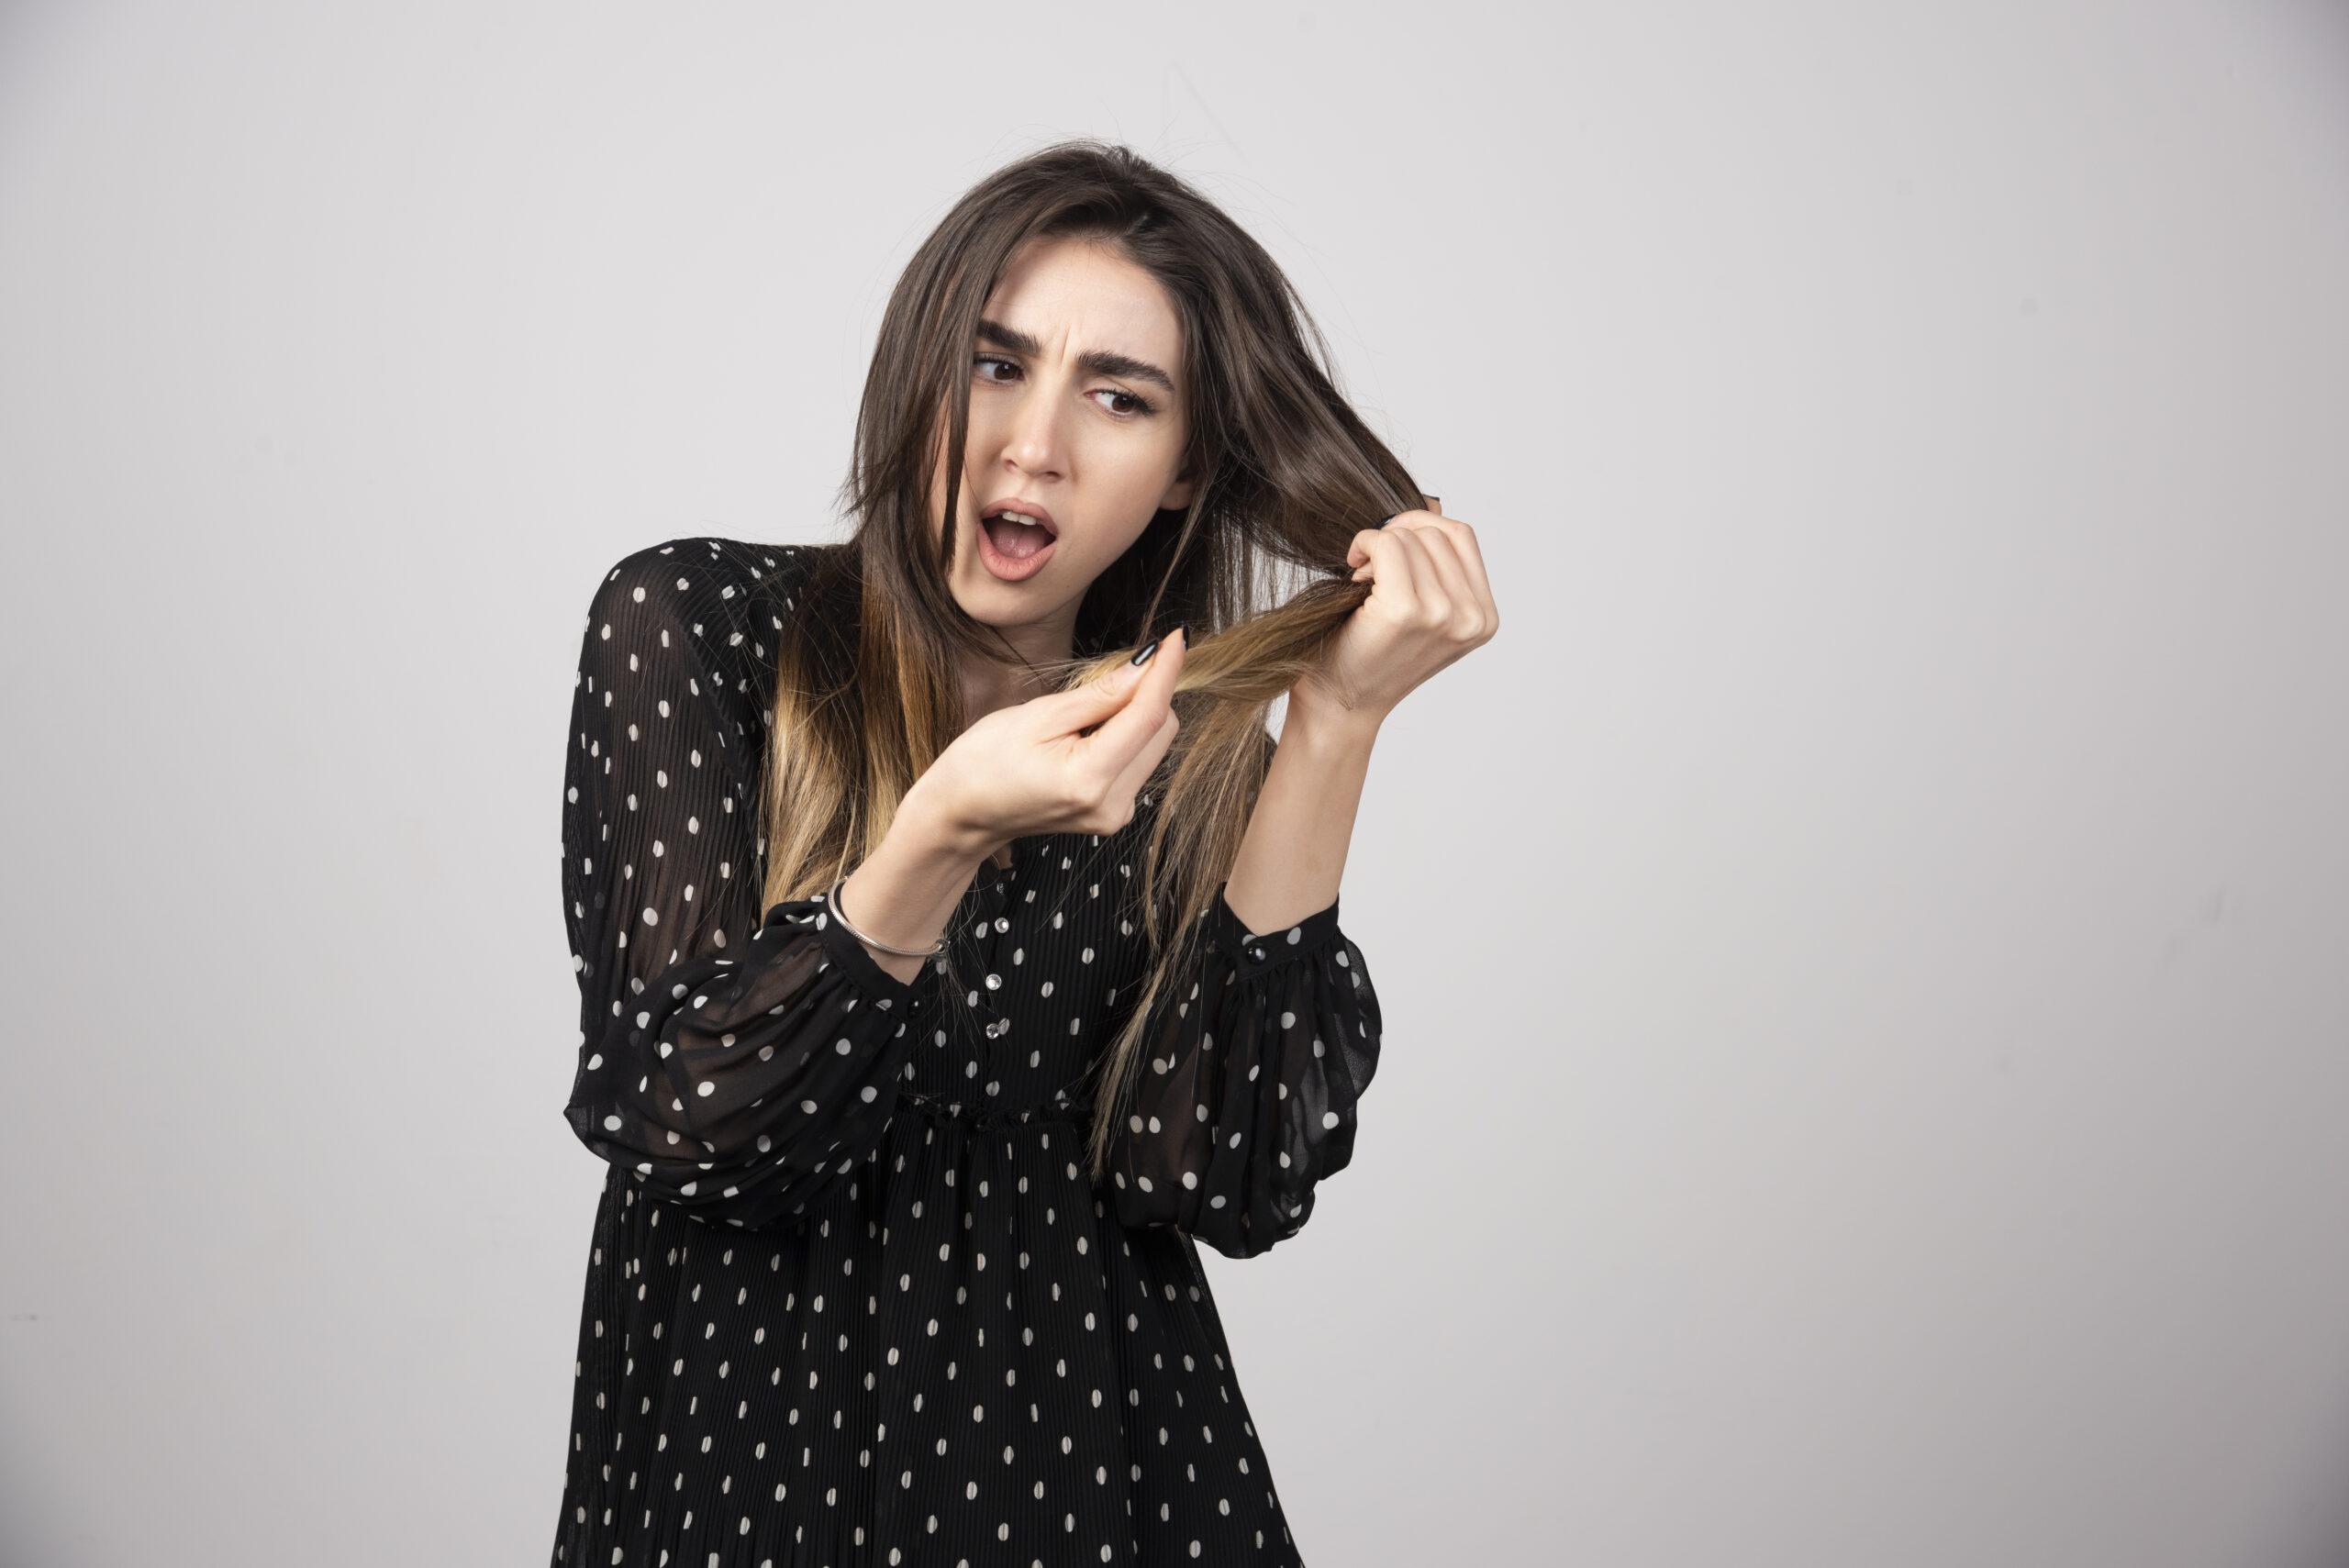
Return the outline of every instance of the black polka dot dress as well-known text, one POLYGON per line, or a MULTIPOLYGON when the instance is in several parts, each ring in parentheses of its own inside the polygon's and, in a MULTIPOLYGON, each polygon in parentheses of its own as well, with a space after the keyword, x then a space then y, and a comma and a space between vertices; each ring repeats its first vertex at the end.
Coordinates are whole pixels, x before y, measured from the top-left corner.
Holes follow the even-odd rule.
POLYGON ((909 984, 895 981, 810 898, 762 910, 761 788, 775 642, 808 551, 694 539, 636 553, 614 569, 591 605, 575 695, 564 799, 564 901, 584 1007, 577 1077, 566 1116, 608 1171, 589 1255, 556 1562, 577 1568, 843 1568, 852 1564, 1294 1563, 1297 1562, 1193 1242, 1246 1256, 1294 1233, 1311 1211, 1314 1184, 1350 1159, 1357 1099, 1375 1066, 1380 1013, 1361 958, 1327 909, 1288 930, 1250 934, 1219 898, 1191 962, 1144 1036, 1148 1058, 1105 1181, 1092 1182, 1084 1157, 1091 1068, 1125 1019, 1149 957, 1130 900, 1150 815, 1119 834, 1019 840, 1008 869, 983 867, 952 923, 949 951, 909 984))

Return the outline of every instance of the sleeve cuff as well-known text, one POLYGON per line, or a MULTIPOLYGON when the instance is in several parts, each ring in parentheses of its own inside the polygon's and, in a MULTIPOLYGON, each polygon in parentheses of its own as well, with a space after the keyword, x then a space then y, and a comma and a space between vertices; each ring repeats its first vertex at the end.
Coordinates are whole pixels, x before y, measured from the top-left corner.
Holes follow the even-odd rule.
POLYGON ((1337 901, 1289 927, 1264 933, 1249 932, 1230 905, 1220 888, 1208 914, 1208 942, 1231 952, 1239 972, 1243 978, 1317 951, 1342 939, 1338 921, 1340 905, 1337 901))
POLYGON ((911 983, 900 981, 881 968, 870 951, 835 920, 822 902, 810 900, 775 906, 765 917, 768 928, 785 923, 805 929, 812 927, 829 956, 847 980, 879 1006, 910 1009, 916 990, 911 983))

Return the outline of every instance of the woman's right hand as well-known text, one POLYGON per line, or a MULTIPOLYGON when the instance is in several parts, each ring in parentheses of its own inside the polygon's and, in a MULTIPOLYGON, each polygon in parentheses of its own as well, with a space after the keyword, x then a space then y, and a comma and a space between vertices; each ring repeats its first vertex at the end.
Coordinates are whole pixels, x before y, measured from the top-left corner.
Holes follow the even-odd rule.
MULTIPOLYGON (((1040 697, 986 715, 964 730, 907 792, 882 843, 839 889, 840 903, 852 928, 895 948, 920 951, 933 942, 959 903, 978 863, 1015 838, 1048 832, 1111 833, 1131 821, 1138 791, 1170 747, 1178 728, 1170 703, 1184 662, 1184 638, 1178 633, 1167 638, 1142 665, 1127 664, 1074 691, 1040 697)), ((899 981, 909 982, 920 968, 920 958, 868 946, 877 964, 899 981)))
POLYGON ((1041 696, 988 714, 964 729, 916 784, 900 806, 898 821, 944 834, 983 858, 1016 838, 1054 831, 1109 835, 1132 820, 1137 793, 1171 745, 1178 727, 1170 704, 1185 661, 1185 639, 1179 631, 1163 639, 1141 665, 1128 663, 1073 691, 1041 696))

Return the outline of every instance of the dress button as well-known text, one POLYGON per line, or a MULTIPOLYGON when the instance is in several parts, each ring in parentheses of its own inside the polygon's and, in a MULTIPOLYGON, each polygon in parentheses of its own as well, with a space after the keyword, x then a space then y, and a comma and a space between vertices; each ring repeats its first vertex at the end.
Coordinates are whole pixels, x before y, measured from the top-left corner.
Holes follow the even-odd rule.
POLYGON ((991 991, 1000 990, 1002 984, 1000 974, 989 973, 985 977, 985 984, 987 989, 991 991))
POLYGON ((998 916, 994 922, 995 930, 999 934, 1008 931, 1008 919, 998 916))

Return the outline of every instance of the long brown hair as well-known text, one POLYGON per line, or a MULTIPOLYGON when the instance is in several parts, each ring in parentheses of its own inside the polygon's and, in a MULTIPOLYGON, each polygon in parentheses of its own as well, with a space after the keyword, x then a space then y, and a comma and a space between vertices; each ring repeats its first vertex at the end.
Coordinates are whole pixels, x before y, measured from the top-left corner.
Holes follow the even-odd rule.
POLYGON ((1324 342, 1293 288, 1264 250, 1199 192, 1121 147, 1071 141, 1001 168, 966 194, 918 249, 891 294, 866 381, 844 496, 855 528, 846 545, 818 552, 780 639, 765 803, 767 906, 819 893, 880 844, 905 794, 960 730, 958 659, 1006 657, 1006 646, 958 607, 948 586, 968 425, 971 357, 982 308, 1014 254, 1032 238, 1079 238, 1112 246, 1164 288, 1181 325, 1194 495, 1186 509, 1162 511, 1088 589, 1077 615, 1075 653, 1085 662, 1136 646, 1149 631, 1187 621, 1191 644, 1176 700, 1179 738, 1150 784, 1157 810, 1141 884, 1141 912, 1154 954, 1128 1022, 1106 1055, 1095 1090, 1094 1162, 1098 1172, 1141 1053, 1141 1031, 1233 863, 1270 760, 1267 706, 1318 664, 1328 641, 1367 590, 1345 580, 1344 556, 1355 532, 1422 503, 1409 474, 1338 393, 1324 342), (1275 609, 1265 605, 1301 578, 1308 585, 1275 609))

